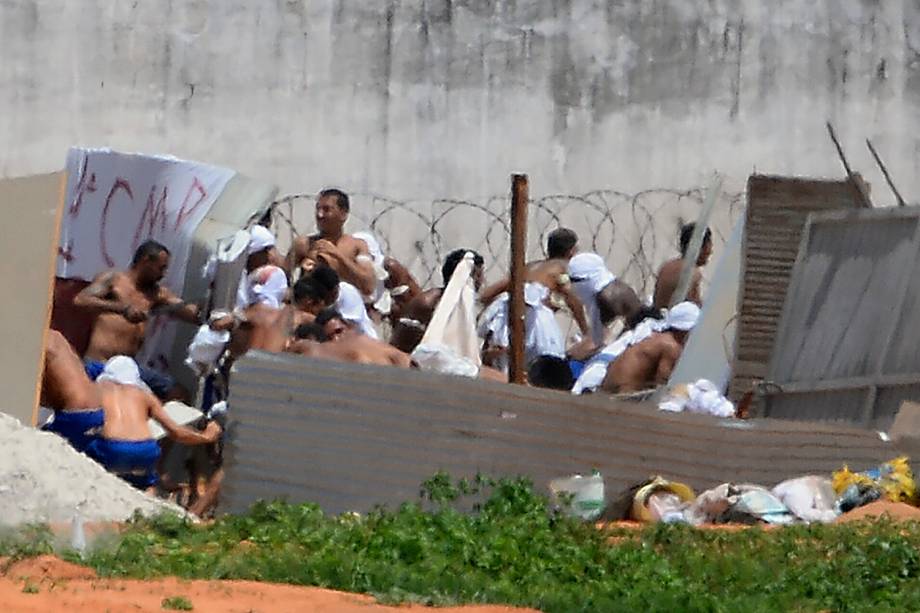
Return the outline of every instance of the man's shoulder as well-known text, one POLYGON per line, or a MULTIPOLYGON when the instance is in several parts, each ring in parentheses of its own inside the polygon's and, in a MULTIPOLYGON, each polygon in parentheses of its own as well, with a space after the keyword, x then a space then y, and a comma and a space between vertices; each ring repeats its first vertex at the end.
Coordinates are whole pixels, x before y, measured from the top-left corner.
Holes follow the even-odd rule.
POLYGON ((659 270, 659 275, 679 273, 682 267, 683 259, 679 257, 675 257, 663 263, 659 270))

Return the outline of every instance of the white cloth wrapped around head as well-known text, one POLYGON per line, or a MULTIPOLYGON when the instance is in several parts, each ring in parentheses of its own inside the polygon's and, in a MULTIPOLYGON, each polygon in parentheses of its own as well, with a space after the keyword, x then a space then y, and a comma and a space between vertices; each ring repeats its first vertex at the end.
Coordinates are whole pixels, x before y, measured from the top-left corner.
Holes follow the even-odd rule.
POLYGON ((248 299, 249 305, 258 304, 263 304, 273 308, 280 308, 285 298, 288 287, 286 274, 282 269, 276 266, 268 265, 257 269, 248 275, 248 299))
POLYGON ((134 386, 146 391, 150 391, 146 384, 142 381, 137 363, 133 358, 123 355, 119 355, 111 358, 106 362, 102 373, 96 379, 97 382, 111 382, 126 385, 134 386))
POLYGON ((696 324, 700 315, 700 310, 698 306, 691 302, 686 301, 678 304, 668 310, 666 318, 666 328, 681 331, 690 331, 696 324))
POLYGON ((250 230, 250 238, 247 250, 248 256, 270 248, 274 247, 276 243, 275 237, 269 229, 259 225, 255 225, 250 230))
POLYGON ((576 288, 584 288, 586 295, 592 295, 597 293, 617 278, 610 272, 602 258, 594 253, 579 253, 570 260, 568 266, 568 275, 570 280, 576 288))

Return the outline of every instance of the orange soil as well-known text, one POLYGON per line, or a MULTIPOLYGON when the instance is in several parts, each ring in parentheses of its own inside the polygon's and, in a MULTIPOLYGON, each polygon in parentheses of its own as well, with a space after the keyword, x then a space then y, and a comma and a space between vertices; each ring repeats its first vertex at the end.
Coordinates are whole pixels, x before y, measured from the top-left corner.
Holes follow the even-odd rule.
POLYGON ((898 503, 886 501, 877 501, 853 510, 839 517, 836 521, 838 523, 845 523, 850 522, 887 515, 894 521, 920 521, 920 508, 915 507, 905 503, 898 503))
POLYGON ((376 604, 372 597, 316 588, 243 581, 187 581, 171 578, 147 581, 97 579, 93 570, 65 562, 53 556, 42 556, 19 562, 9 567, 0 579, 0 598, 4 611, 28 612, 65 611, 69 613, 85 613, 107 611, 112 613, 148 611, 163 613, 162 601, 166 598, 181 596, 188 598, 197 613, 286 611, 360 613, 392 612, 397 613, 413 612, 508 613, 534 610, 499 606, 476 606, 436 609, 416 605, 395 607, 376 604))

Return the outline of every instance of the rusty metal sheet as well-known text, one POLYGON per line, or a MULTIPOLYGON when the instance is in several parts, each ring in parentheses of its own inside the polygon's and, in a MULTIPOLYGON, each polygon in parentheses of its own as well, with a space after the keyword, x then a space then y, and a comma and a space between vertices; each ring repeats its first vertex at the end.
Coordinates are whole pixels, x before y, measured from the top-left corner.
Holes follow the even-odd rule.
POLYGON ((619 402, 603 396, 574 397, 570 394, 399 369, 321 361, 297 356, 254 352, 237 362, 231 383, 225 482, 222 510, 239 513, 259 498, 317 502, 326 512, 366 511, 376 504, 394 505, 417 498, 420 483, 441 468, 456 476, 474 476, 478 471, 497 476, 526 475, 543 491, 551 478, 599 468, 612 494, 657 473, 700 489, 730 480, 773 484, 785 478, 813 472, 830 472, 845 462, 856 468, 866 468, 891 457, 893 448, 871 432, 822 424, 802 424, 775 420, 741 421, 659 412, 653 404, 619 402))
POLYGON ((809 213, 838 209, 854 209, 860 206, 852 186, 846 181, 833 181, 759 175, 752 175, 748 180, 745 228, 742 246, 742 279, 739 294, 739 316, 737 321, 735 358, 729 395, 736 403, 752 389, 754 382, 765 378, 770 357, 772 353, 776 328, 806 220, 809 213))
POLYGON ((50 321, 53 271, 57 255, 58 235, 63 207, 65 172, 0 180, 0 205, 7 221, 2 230, 0 265, 0 276, 6 289, 0 328, 0 337, 3 341, 0 351, 0 370, 4 375, 4 401, 2 410, 26 424, 34 425, 38 407, 40 382, 44 358, 44 335, 50 321))
POLYGON ((818 214, 809 217, 780 322, 766 388, 765 415, 794 419, 842 421, 882 430, 890 426, 902 402, 920 395, 920 271, 917 264, 920 253, 920 207, 904 207, 895 209, 865 210, 818 214))

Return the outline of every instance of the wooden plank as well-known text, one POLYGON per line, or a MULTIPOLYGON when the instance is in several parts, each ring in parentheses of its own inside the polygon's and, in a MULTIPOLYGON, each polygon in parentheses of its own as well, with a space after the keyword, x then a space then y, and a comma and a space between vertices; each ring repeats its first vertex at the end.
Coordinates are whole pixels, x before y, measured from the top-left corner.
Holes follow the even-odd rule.
POLYGON ((34 425, 37 418, 41 381, 44 364, 44 341, 50 320, 55 266, 58 248, 58 238, 63 205, 66 176, 63 172, 19 178, 0 180, 0 205, 8 223, 4 225, 0 261, 0 278, 7 289, 0 326, 0 336, 4 341, 0 350, 0 369, 4 374, 4 410, 26 424, 34 425))

